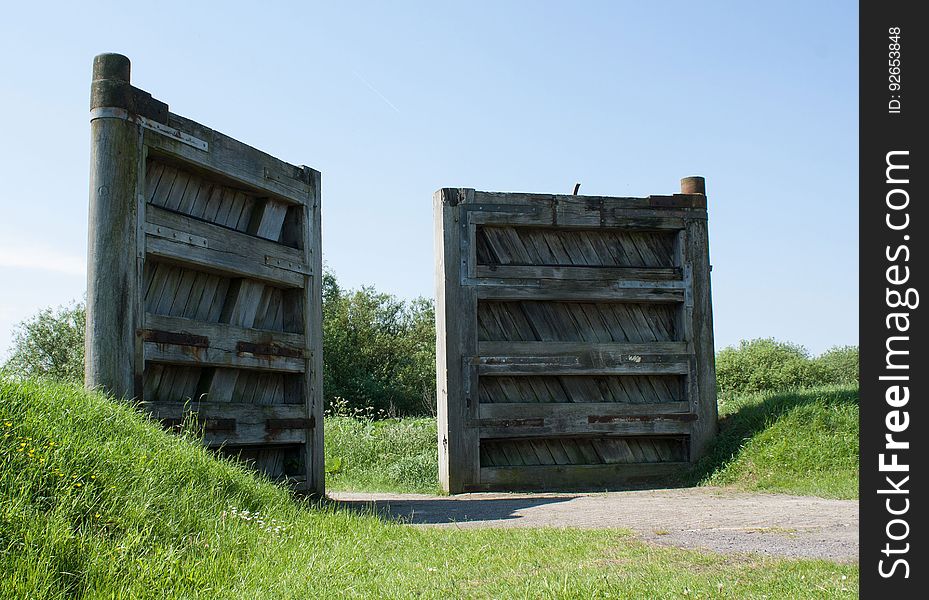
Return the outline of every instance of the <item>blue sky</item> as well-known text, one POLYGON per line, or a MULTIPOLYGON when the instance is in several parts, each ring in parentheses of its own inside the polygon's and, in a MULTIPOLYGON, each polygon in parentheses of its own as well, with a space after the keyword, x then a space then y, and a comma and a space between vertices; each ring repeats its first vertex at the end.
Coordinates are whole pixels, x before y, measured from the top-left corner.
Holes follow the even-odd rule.
POLYGON ((0 132, 0 204, 0 357, 9 345, 11 326, 45 306, 65 303, 84 295, 89 149, 88 99, 92 57, 107 50, 126 54, 133 61, 133 83, 167 102, 173 110, 291 162, 323 171, 323 258, 347 286, 369 285, 407 297, 433 294, 431 194, 440 187, 471 187, 484 190, 569 193, 576 180, 585 194, 632 196, 674 193, 682 176, 706 176, 717 348, 761 335, 794 341, 815 351, 858 342, 858 3, 619 2, 317 3, 315 2, 16 3, 5 8, 0 28, 0 132))

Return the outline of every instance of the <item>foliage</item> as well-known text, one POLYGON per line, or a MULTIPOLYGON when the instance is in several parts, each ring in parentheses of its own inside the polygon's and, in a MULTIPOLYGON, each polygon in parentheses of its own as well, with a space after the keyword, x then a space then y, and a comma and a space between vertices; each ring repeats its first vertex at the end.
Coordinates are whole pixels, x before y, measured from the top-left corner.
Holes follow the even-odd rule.
POLYGON ((723 398, 738 394, 806 388, 815 386, 852 383, 858 381, 858 347, 835 348, 816 358, 812 358, 804 347, 787 342, 781 342, 771 338, 742 340, 738 347, 727 347, 716 354, 717 389, 723 398))
POLYGON ((371 407, 388 415, 434 413, 435 391, 435 318, 431 300, 420 298, 408 302, 365 286, 358 290, 343 290, 330 272, 323 278, 324 388, 327 404, 338 398, 344 399, 353 408, 371 407))
POLYGON ((723 556, 643 544, 623 532, 562 529, 475 529, 410 527, 380 520, 351 503, 307 504, 243 468, 211 454, 192 440, 169 435, 125 405, 62 383, 0 380, 0 598, 460 598, 558 597, 563 598, 658 598, 682 596, 732 598, 856 597, 858 566, 817 561, 723 556))
POLYGON ((858 498, 859 428, 859 394, 857 383, 792 391, 748 394, 726 399, 720 405, 720 429, 706 456, 697 464, 689 482, 716 485, 734 485, 743 489, 769 491, 837 498, 858 498))
POLYGON ((63 381, 82 382, 84 375, 84 341, 85 311, 83 303, 73 303, 72 305, 43 309, 35 315, 19 324, 14 331, 11 355, 4 367, 6 371, 21 377, 49 377, 63 381))
POLYGON ((859 382, 859 350, 857 346, 832 347, 814 360, 821 382, 831 384, 837 384, 859 382))

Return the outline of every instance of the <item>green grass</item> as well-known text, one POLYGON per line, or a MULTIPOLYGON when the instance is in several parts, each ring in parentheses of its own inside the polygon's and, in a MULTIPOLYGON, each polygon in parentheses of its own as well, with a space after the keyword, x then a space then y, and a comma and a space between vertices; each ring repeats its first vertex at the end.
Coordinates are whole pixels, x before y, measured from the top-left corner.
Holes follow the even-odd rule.
POLYGON ((285 491, 226 460, 218 459, 191 440, 169 436, 127 407, 67 385, 35 382, 15 383, 0 379, 0 598, 461 598, 656 598, 687 597, 757 598, 856 597, 858 566, 824 562, 729 557, 644 545, 623 532, 563 530, 469 530, 412 528, 331 505, 321 508, 296 501, 285 491))
POLYGON ((436 420, 432 418, 414 418, 392 419, 378 421, 340 416, 326 417, 324 433, 327 471, 327 488, 348 491, 384 491, 438 493, 438 465, 436 420))
POLYGON ((858 498, 859 390, 857 384, 839 386, 830 386, 789 392, 749 394, 724 400, 720 405, 720 432, 707 457, 698 464, 692 479, 710 485, 730 485, 749 490, 770 491, 835 498, 858 498))

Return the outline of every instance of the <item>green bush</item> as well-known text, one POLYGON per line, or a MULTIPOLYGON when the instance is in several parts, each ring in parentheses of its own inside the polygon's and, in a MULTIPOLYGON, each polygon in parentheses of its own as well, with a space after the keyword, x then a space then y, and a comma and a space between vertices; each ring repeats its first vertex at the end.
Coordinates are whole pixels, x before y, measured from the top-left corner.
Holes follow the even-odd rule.
POLYGON ((852 383, 858 381, 858 348, 849 346, 833 349, 813 359, 804 347, 787 342, 781 342, 771 338, 762 338, 751 340, 743 340, 738 347, 727 347, 716 354, 717 387, 720 395, 727 396, 749 393, 790 390, 825 385, 852 383))
POLYGON ((83 303, 73 303, 72 305, 44 309, 34 316, 19 324, 14 331, 11 355, 4 368, 8 373, 22 378, 31 377, 48 377, 63 381, 82 382, 84 374, 84 343, 85 309, 83 303))
POLYGON ((837 384, 856 382, 859 380, 859 350, 857 346, 844 346, 832 348, 813 360, 820 378, 824 383, 837 384))
POLYGON ((353 291, 342 290, 332 273, 327 273, 323 280, 323 316, 324 392, 328 405, 338 398, 346 401, 351 408, 371 407, 377 412, 391 416, 403 414, 434 414, 435 392, 435 320, 432 301, 421 297, 407 302, 369 287, 353 291))

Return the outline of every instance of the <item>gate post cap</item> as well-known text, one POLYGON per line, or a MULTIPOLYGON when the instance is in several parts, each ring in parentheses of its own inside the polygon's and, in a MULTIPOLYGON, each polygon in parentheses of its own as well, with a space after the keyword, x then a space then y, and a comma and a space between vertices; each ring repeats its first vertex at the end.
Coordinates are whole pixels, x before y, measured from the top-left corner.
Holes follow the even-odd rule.
POLYGON ((129 58, 123 55, 116 53, 102 53, 95 57, 93 63, 93 80, 104 80, 102 79, 123 81, 128 83, 130 80, 130 70, 131 64, 129 58))
POLYGON ((696 194, 705 195, 705 179, 701 176, 691 176, 680 179, 681 194, 696 194))

